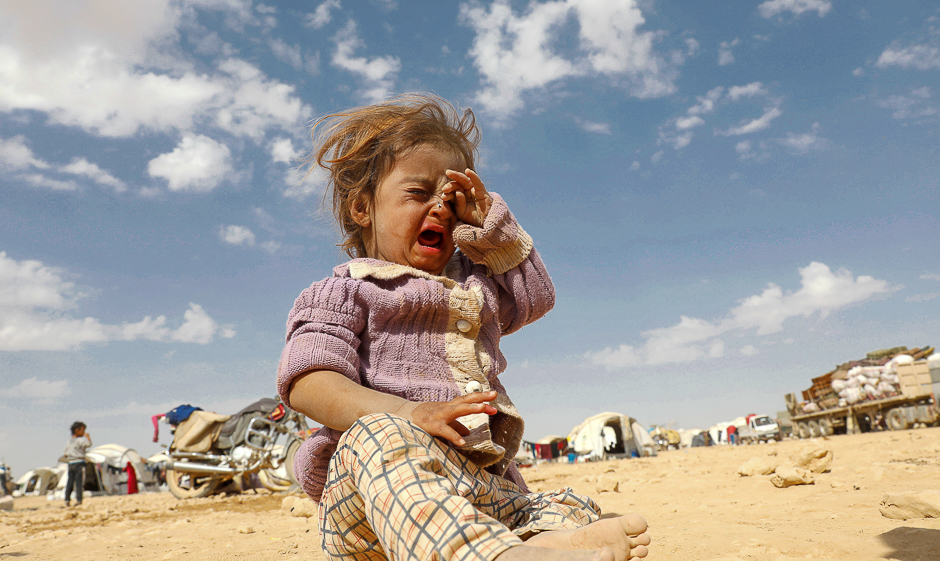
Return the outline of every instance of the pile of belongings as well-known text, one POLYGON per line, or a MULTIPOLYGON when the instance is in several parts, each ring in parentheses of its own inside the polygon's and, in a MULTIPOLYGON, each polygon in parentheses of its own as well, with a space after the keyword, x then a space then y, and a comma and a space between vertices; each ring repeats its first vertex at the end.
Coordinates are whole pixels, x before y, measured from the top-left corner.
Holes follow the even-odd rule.
POLYGON ((915 359, 909 355, 903 354, 896 356, 881 366, 856 366, 846 371, 844 379, 833 376, 832 388, 839 396, 839 407, 856 404, 861 401, 873 399, 880 399, 894 396, 900 393, 898 382, 897 365, 912 363, 915 359))

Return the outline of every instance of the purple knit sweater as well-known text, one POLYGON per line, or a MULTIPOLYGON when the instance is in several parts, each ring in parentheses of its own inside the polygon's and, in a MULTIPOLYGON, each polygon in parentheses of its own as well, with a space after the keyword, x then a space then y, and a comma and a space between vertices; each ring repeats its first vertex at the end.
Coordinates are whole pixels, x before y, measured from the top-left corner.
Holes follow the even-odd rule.
MULTIPOLYGON (((520 445, 525 425, 498 378, 507 366, 499 347, 500 338, 545 315, 554 306, 554 287, 528 235, 524 232, 499 196, 493 193, 493 205, 482 228, 460 223, 453 233, 458 249, 440 277, 410 267, 373 259, 356 259, 334 268, 334 276, 315 283, 298 297, 287 321, 287 340, 278 369, 278 392, 288 405, 291 382, 297 376, 313 370, 333 370, 366 387, 415 401, 446 401, 476 390, 497 390, 496 415, 470 415, 459 419, 472 431, 461 451, 477 464, 526 488, 524 481, 512 461, 520 445)), ((295 459, 295 473, 307 494, 318 501, 326 480, 329 460, 342 432, 324 427, 304 442, 295 459)))

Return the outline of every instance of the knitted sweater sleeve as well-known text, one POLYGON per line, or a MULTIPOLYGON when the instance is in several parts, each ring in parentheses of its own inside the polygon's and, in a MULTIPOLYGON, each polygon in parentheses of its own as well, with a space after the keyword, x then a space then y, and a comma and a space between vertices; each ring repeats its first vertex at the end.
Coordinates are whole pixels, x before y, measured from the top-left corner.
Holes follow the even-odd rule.
POLYGON ((365 327, 366 313, 358 294, 359 281, 347 278, 334 277, 315 283, 298 297, 289 315, 287 325, 287 341, 282 353, 278 369, 277 385, 279 394, 286 405, 290 406, 289 394, 292 381, 301 374, 317 370, 330 370, 343 374, 360 385, 358 349, 360 340, 359 335, 365 327))
POLYGON ((474 263, 484 265, 488 268, 499 289, 499 316, 502 333, 509 334, 540 318, 553 308, 555 300, 554 286, 538 253, 534 248, 532 239, 520 226, 502 198, 493 192, 493 203, 482 228, 462 223, 454 229, 454 239, 461 252, 474 263))

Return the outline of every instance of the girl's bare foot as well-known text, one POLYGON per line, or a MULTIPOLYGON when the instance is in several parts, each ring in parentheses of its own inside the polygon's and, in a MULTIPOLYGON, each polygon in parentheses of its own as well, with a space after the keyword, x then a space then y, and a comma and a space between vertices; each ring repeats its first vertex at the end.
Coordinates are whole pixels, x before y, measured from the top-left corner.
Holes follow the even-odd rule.
MULTIPOLYGON (((650 537, 647 533, 647 523, 643 517, 637 514, 629 514, 623 516, 599 520, 578 529, 547 531, 536 534, 526 541, 526 546, 559 550, 609 550, 613 554, 610 561, 624 561, 628 559, 647 557, 650 537)), ((608 559, 604 556, 596 559, 608 559)))

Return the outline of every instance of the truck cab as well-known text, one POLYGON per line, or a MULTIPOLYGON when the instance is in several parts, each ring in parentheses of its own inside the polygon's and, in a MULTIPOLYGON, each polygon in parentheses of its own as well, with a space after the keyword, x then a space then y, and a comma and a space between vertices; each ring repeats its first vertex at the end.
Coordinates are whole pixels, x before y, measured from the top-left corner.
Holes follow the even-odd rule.
POLYGON ((780 428, 777 422, 774 418, 767 415, 752 415, 747 418, 748 425, 755 434, 757 440, 761 441, 780 440, 781 436, 780 428))

